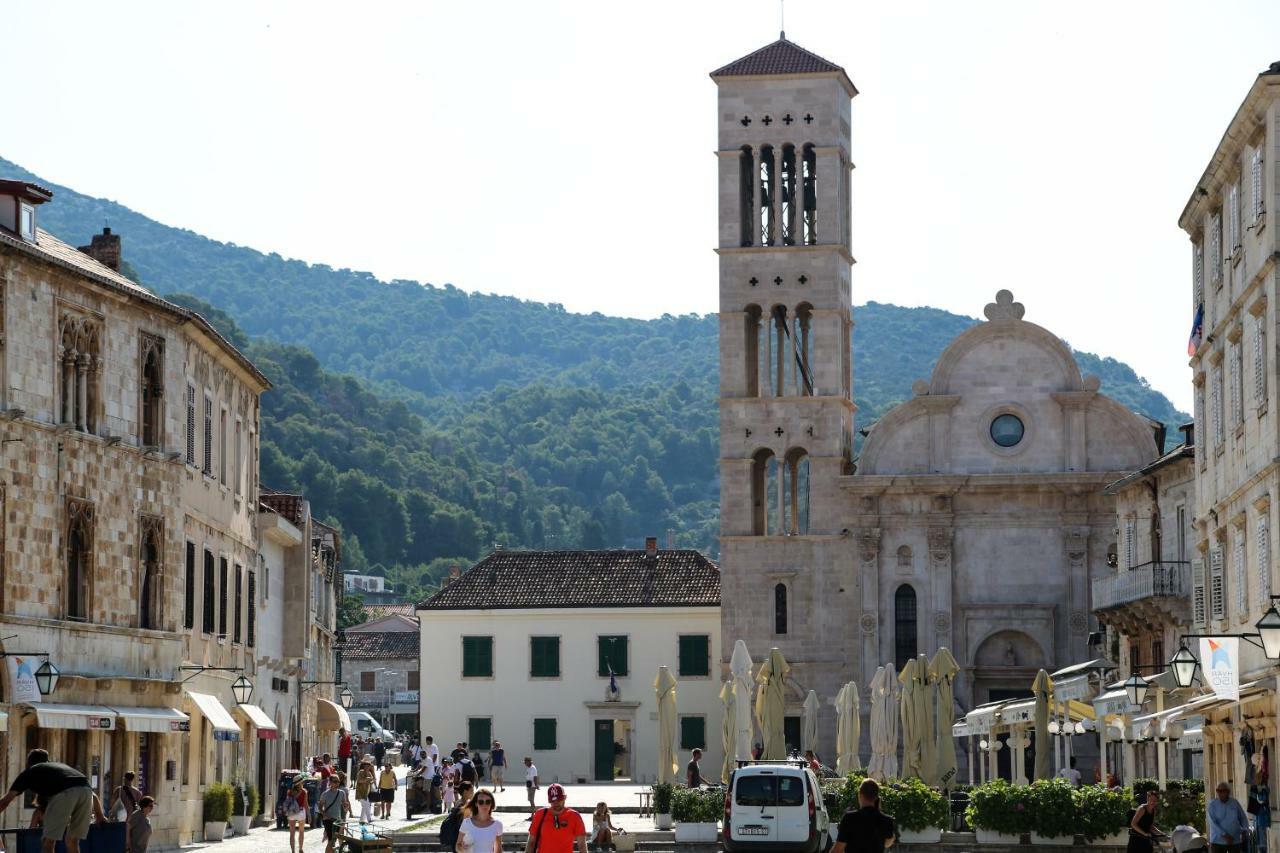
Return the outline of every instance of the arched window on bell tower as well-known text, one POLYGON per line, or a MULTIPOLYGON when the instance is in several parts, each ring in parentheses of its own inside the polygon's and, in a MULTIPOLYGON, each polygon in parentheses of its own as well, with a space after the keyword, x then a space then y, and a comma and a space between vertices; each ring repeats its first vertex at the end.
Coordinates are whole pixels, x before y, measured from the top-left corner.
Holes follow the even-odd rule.
POLYGON ((897 669, 901 670, 905 666, 906 662, 915 658, 917 654, 917 598, 913 587, 908 584, 903 584, 896 590, 894 600, 894 624, 895 662, 897 669))
POLYGON ((774 197, 776 178, 776 166, 774 148, 769 145, 763 145, 759 152, 759 171, 760 193, 759 204, 760 246, 773 246, 775 242, 774 197))
POLYGON ((796 246, 796 202, 797 192, 796 153, 794 145, 787 144, 782 147, 779 187, 781 194, 781 228, 782 246, 796 246))
POLYGON ((792 368, 792 345, 787 308, 777 304, 771 309, 767 350, 766 369, 770 378, 769 383, 769 395, 778 397, 787 396, 787 374, 792 368))
POLYGON ((813 144, 805 144, 802 149, 803 189, 803 239, 804 245, 817 245, 816 227, 817 221, 817 192, 816 153, 813 144))
POLYGON ((762 311, 759 305, 748 305, 744 313, 744 361, 746 397, 760 397, 760 379, 762 371, 760 361, 760 344, 762 311))
POLYGON ((809 527, 809 458, 806 450, 802 448, 794 448, 788 452, 783 469, 784 482, 783 495, 783 534, 788 535, 806 535, 809 527))
POLYGON ((777 582, 774 588, 774 635, 784 635, 788 633, 788 591, 784 582, 777 582))
POLYGON ((755 174, 753 153, 750 145, 745 145, 740 149, 739 160, 739 206, 740 228, 740 246, 747 247, 753 245, 754 225, 754 190, 755 174))
POLYGON ((781 519, 778 515, 780 494, 782 484, 779 478, 779 466, 777 458, 770 449, 760 449, 753 456, 751 487, 753 521, 752 526, 753 535, 778 535, 781 531, 781 519))
POLYGON ((811 327, 813 307, 807 303, 801 303, 796 309, 794 324, 796 378, 795 391, 799 396, 815 396, 815 391, 812 368, 813 360, 811 327))

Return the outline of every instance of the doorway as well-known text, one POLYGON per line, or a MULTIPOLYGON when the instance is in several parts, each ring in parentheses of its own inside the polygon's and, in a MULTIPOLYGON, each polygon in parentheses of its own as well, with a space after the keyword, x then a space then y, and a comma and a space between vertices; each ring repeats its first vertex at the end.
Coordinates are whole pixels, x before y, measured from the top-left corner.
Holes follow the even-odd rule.
POLYGON ((271 742, 263 740, 257 740, 257 748, 258 758, 257 765, 257 788, 260 793, 258 804, 258 814, 263 814, 265 794, 267 790, 267 756, 271 742))
POLYGON ((613 724, 615 757, 613 777, 615 780, 632 779, 633 775, 632 764, 632 723, 628 720, 614 720, 613 724))
POLYGON ((614 772, 616 754, 614 730, 615 720, 594 720, 594 780, 599 781, 612 781, 614 772))

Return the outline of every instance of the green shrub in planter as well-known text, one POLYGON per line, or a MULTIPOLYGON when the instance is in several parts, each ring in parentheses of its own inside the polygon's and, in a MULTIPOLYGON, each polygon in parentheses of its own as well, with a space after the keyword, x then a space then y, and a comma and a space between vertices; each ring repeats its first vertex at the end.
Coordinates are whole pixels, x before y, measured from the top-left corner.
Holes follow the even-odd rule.
POLYGON ((1135 802, 1143 802, 1148 791, 1160 791, 1158 780, 1151 778, 1139 778, 1132 781, 1131 787, 1133 798, 1135 802))
POLYGON ((858 809, 857 792, 865 777, 859 773, 851 773, 842 779, 827 781, 824 785, 824 804, 832 821, 838 821, 849 809, 858 809))
POLYGON ((930 788, 917 778, 900 781, 894 781, 881 785, 880 792, 882 811, 894 817, 899 827, 912 832, 918 832, 931 828, 946 829, 950 823, 949 801, 942 794, 930 788))
POLYGON ((1079 833, 1084 836, 1086 842, 1092 842, 1126 830, 1132 805, 1130 798, 1126 792, 1114 792, 1099 785, 1083 786, 1075 791, 1075 802, 1079 816, 1079 833))
POLYGON ((1073 784, 1063 779, 1045 779, 1036 781, 1030 786, 1029 794, 1030 830, 1042 836, 1051 838, 1074 836, 1079 824, 1073 784))
POLYGON ((705 790, 694 788, 679 787, 673 791, 671 803, 671 813, 673 820, 679 823, 716 823, 722 818, 724 810, 725 792, 718 790, 705 790))
POLYGON ((259 795, 255 786, 247 785, 243 787, 238 786, 234 787, 233 816, 240 816, 247 815, 254 816, 258 813, 259 805, 259 795), (245 810, 247 798, 248 811, 245 810))
POLYGON ((972 828, 1007 834, 1020 834, 1032 831, 1029 808, 1030 788, 1025 786, 1013 786, 1004 780, 995 780, 973 789, 970 793, 970 803, 966 810, 966 820, 972 828))
POLYGON ((1204 781, 1201 779, 1171 779, 1167 781, 1166 791, 1171 794, 1197 795, 1198 794, 1203 795, 1204 791, 1204 781))
POLYGON ((207 787, 203 797, 203 819, 205 823, 227 823, 232 813, 234 794, 232 787, 226 783, 214 782, 207 787))
POLYGON ((672 799, 675 786, 670 783, 657 783, 652 786, 653 796, 653 809, 655 814, 670 814, 672 807, 672 799))

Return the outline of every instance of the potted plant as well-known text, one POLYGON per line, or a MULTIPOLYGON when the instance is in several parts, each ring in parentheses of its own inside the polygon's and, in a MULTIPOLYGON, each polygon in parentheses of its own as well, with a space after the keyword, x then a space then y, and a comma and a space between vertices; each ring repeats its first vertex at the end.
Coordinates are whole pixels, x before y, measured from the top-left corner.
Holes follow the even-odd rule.
POLYGON ((949 824, 950 812, 948 799, 942 794, 925 785, 920 779, 912 779, 889 782, 880 788, 881 808, 886 814, 894 816, 900 831, 900 842, 905 843, 935 844, 941 841, 942 830, 949 824))
POLYGON ((717 841, 719 821, 724 809, 724 792, 717 790, 708 790, 680 787, 673 791, 671 802, 671 816, 675 822, 675 843, 700 843, 713 844, 717 841))
POLYGON ((259 805, 259 796, 256 787, 250 784, 235 785, 232 811, 230 820, 235 835, 246 835, 258 811, 259 805))
POLYGON ((656 829, 670 829, 672 825, 672 799, 675 786, 670 783, 657 783, 652 786, 652 802, 656 829))
POLYGON ((1161 810, 1160 823, 1174 826, 1185 823, 1196 828, 1201 833, 1205 832, 1206 807, 1204 781, 1189 779, 1187 780, 1169 780, 1165 793, 1161 798, 1161 810))
POLYGON ((1128 832, 1127 828, 1131 801, 1127 793, 1112 791, 1099 784, 1077 788, 1075 795, 1080 833, 1087 843, 1111 846, 1124 846, 1127 842, 1128 832))
POLYGON ((220 841, 224 839, 227 822, 232 813, 234 793, 230 785, 218 781, 207 786, 203 799, 204 840, 208 842, 213 841, 220 841))
POLYGON ((1035 781, 1030 787, 1028 803, 1031 842, 1035 844, 1074 846, 1076 831, 1080 825, 1074 786, 1064 779, 1044 779, 1035 781))
POLYGON ((995 780, 971 790, 970 803, 966 810, 966 821, 973 827, 979 843, 1015 845, 1021 843, 1021 835, 1030 830, 1028 810, 1029 789, 1024 786, 1013 786, 1003 780, 995 780))

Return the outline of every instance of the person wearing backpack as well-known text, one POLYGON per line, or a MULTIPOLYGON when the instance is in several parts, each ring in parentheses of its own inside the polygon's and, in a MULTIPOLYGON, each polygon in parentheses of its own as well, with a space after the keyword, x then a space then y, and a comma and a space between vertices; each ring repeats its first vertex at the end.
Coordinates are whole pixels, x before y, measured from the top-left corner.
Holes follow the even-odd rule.
POLYGON ((567 796, 564 788, 559 783, 554 783, 547 788, 548 807, 540 808, 532 817, 525 853, 574 853, 575 847, 579 853, 587 853, 587 833, 583 819, 579 813, 566 806, 567 796))
POLYGON ((465 756, 459 761, 460 771, 460 776, 462 781, 474 784, 477 780, 476 767, 470 758, 465 756))

